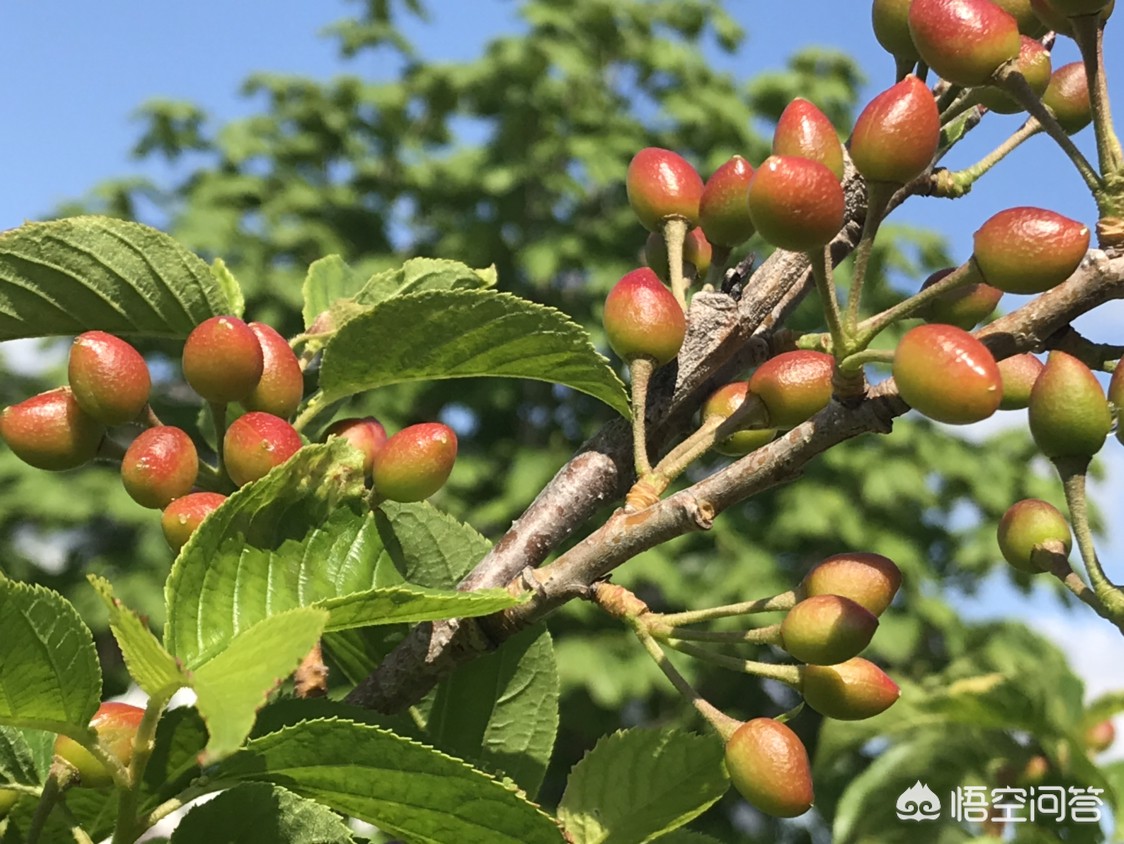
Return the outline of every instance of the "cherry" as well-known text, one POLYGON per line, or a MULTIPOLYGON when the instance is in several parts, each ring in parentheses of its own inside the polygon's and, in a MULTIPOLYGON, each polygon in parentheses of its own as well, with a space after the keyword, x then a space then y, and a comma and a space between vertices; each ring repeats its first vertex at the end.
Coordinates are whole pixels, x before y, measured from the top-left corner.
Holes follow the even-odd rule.
POLYGON ((950 424, 967 424, 987 418, 996 411, 1002 396, 1001 377, 994 358, 982 343, 962 329, 942 324, 928 324, 914 327, 902 337, 894 354, 893 373, 900 395, 912 407, 932 419, 950 424))
MULTIPOLYGON (((1002 291, 983 282, 974 263, 969 263, 969 269, 979 281, 974 283, 969 283, 945 292, 929 302, 927 306, 920 314, 928 322, 949 324, 965 330, 970 330, 993 313, 1003 294, 1002 291)), ((955 268, 946 268, 935 272, 923 283, 922 289, 928 288, 952 272, 955 268)))
POLYGON ((23 795, 23 792, 7 788, 0 788, 0 819, 4 819, 11 810, 23 795))
POLYGON ((782 647, 795 658, 808 664, 829 665, 840 663, 857 655, 868 645, 878 625, 878 620, 873 614, 851 599, 835 595, 818 595, 801 600, 787 613, 781 624, 782 647))
POLYGON ((171 548, 178 552, 198 528, 204 518, 216 509, 226 500, 226 496, 212 492, 194 492, 173 500, 164 510, 161 519, 161 527, 166 540, 171 548))
POLYGON ((908 22, 908 16, 911 0, 874 0, 872 8, 872 23, 875 36, 880 45, 889 53, 901 62, 914 63, 920 58, 910 34, 908 22))
POLYGON ((912 180, 928 169, 937 150, 940 136, 940 120, 934 96, 920 79, 911 74, 870 101, 856 121, 850 142, 850 151, 856 168, 870 182, 903 184, 912 180))
POLYGON ((189 493, 197 478, 199 466, 197 451, 191 439, 182 429, 171 426, 157 426, 143 432, 129 445, 121 465, 121 477, 127 493, 141 506, 161 510, 174 500, 189 493))
MULTIPOLYGON (((1042 97, 1048 86, 1051 79, 1051 62, 1049 50, 1037 39, 1020 35, 1020 51, 1016 66, 1036 95, 1042 97)), ((977 93, 978 102, 994 112, 1002 114, 1013 114, 1023 111, 1023 106, 1001 88, 994 86, 983 86, 977 93)))
POLYGON ((1113 722, 1106 719, 1093 724, 1086 728, 1083 734, 1083 740, 1086 747, 1091 753, 1097 754, 1105 751, 1115 742, 1116 732, 1113 722))
POLYGON ((1092 121, 1092 109, 1088 81, 1083 62, 1079 61, 1064 65, 1053 72, 1046 89, 1042 96, 1042 100, 1065 132, 1073 134, 1085 128, 1092 121))
POLYGON ((299 434, 287 421, 271 414, 256 411, 247 413, 235 420, 227 430, 223 443, 223 453, 225 468, 232 481, 239 487, 263 477, 273 468, 282 464, 300 449, 302 442, 299 434))
POLYGON ((247 410, 265 412, 286 419, 294 414, 303 396, 303 373, 297 358, 289 344, 275 329, 262 323, 253 322, 248 326, 258 339, 263 354, 263 369, 260 379, 249 395, 242 399, 241 403, 247 410))
POLYGON ((767 408, 770 425, 780 429, 793 428, 815 415, 829 403, 833 392, 832 381, 835 361, 832 356, 821 352, 798 350, 779 354, 759 366, 748 381, 749 391, 758 395, 767 408))
POLYGON ((833 239, 842 226, 844 218, 844 195, 838 179, 825 164, 799 157, 770 155, 753 174, 748 190, 748 204, 750 217, 758 233, 774 246, 791 251, 806 251, 822 248, 833 239))
POLYGON ((136 419, 147 404, 151 387, 151 377, 143 356, 131 345, 118 337, 101 331, 89 331, 78 336, 71 347, 68 365, 68 380, 76 401, 85 412, 98 421, 108 426, 122 424, 136 419))
POLYGON ((999 406, 1001 410, 1014 410, 1028 407, 1033 386, 1045 365, 1031 353, 1014 355, 999 361, 998 366, 1001 374, 1003 395, 999 406))
MULTIPOLYGON (((108 702, 100 704, 89 725, 96 733, 99 744, 123 766, 128 766, 132 759, 135 737, 144 713, 144 709, 124 703, 108 702)), ((80 787, 101 788, 113 785, 112 776, 107 768, 85 748, 69 737, 60 735, 56 740, 54 752, 78 772, 80 787)))
POLYGON ((802 667, 801 692, 807 704, 822 715, 839 720, 862 720, 876 715, 884 711, 900 697, 900 688, 876 665, 860 657, 855 657, 839 664, 827 666, 809 665, 802 667))
POLYGON ((626 187, 630 205, 643 226, 651 231, 659 231, 663 221, 672 218, 683 218, 693 226, 699 224, 699 207, 703 186, 701 178, 692 165, 675 152, 660 148, 650 147, 638 151, 629 164, 626 177, 626 187))
POLYGON ((796 98, 789 103, 782 113, 775 127, 771 151, 777 155, 800 157, 822 163, 839 179, 843 179, 844 167, 843 150, 837 132, 825 114, 811 102, 802 98, 796 98))
POLYGON ((705 184, 700 202, 700 226, 709 242, 722 247, 733 248, 743 243, 753 235, 754 229, 747 205, 748 186, 755 169, 741 156, 735 155, 716 170, 705 184))
POLYGON ((61 387, 37 395, 5 409, 0 415, 0 435, 18 458, 36 468, 52 471, 60 471, 79 467, 94 458, 105 433, 104 426, 81 409, 70 387, 61 387))
POLYGON ((761 811, 772 816, 788 818, 802 815, 812 806, 814 797, 810 763, 806 749, 797 735, 786 725, 769 718, 755 718, 740 725, 728 739, 725 749, 725 764, 734 787, 746 801, 761 811))
POLYGON ((659 365, 667 363, 677 356, 685 336, 686 320, 682 309, 671 293, 659 280, 653 271, 646 267, 628 273, 619 280, 607 297, 603 313, 603 323, 609 343, 615 353, 627 362, 641 357, 653 359, 659 365))
POLYGON ((800 584, 800 593, 804 596, 835 595, 848 598, 863 607, 875 616, 879 616, 889 606, 901 584, 901 571, 889 558, 871 552, 847 552, 826 558, 811 569, 800 584))
POLYGON ((1034 559, 1034 549, 1044 543, 1051 541, 1061 542, 1067 557, 1072 547, 1071 531, 1064 515, 1055 506, 1039 499, 1024 499, 1011 506, 1000 519, 997 530, 997 541, 1004 559, 1014 568, 1032 574, 1045 571, 1034 559))
POLYGON ((986 282, 1006 292, 1024 294, 1036 294, 1051 289, 1067 279, 1076 269, 1088 250, 1091 232, 1084 224, 1048 210, 1031 207, 1016 207, 998 212, 986 221, 974 235, 974 258, 986 282))
POLYGON ((1115 4, 1114 0, 1030 0, 1032 9, 1044 26, 1060 34, 1073 36, 1073 28, 1068 18, 1083 15, 1099 13, 1102 20, 1110 16, 1115 4))
MULTIPOLYGON (((748 393, 748 383, 743 380, 725 385, 714 392, 704 404, 702 411, 702 419, 717 416, 725 419, 744 404, 748 393)), ((726 456, 739 457, 749 453, 773 440, 776 435, 776 430, 771 428, 753 428, 735 432, 714 446, 714 450, 726 456)))
MULTIPOLYGON (((1124 414, 1124 357, 1115 366, 1107 390, 1107 397, 1115 407, 1117 415, 1124 414)), ((1116 430, 1116 438, 1124 444, 1124 425, 1118 424, 1116 430)))
POLYGON ((994 4, 1015 18, 1021 34, 1034 38, 1039 38, 1046 33, 1046 28, 1035 13, 1031 0, 991 0, 994 4))
POLYGON ((325 432, 325 440, 337 435, 347 440, 353 446, 364 454, 364 470, 366 475, 371 476, 375 461, 387 442, 388 436, 384 427, 375 417, 368 416, 364 418, 349 418, 338 420, 328 427, 325 432))
POLYGON ((1032 436, 1041 451, 1051 459, 1091 457, 1100 450, 1112 426, 1112 417, 1105 394, 1097 379, 1083 362, 1067 353, 1055 350, 1051 352, 1031 391, 1028 409, 1028 422, 1032 436))
POLYGON ((373 476, 375 491, 385 499, 402 502, 421 501, 436 493, 445 483, 451 473, 457 454, 457 438, 452 429, 442 423, 421 423, 404 428, 387 440, 374 465, 373 476))
POLYGON ((250 396, 262 377, 264 366, 264 355, 257 335, 241 320, 233 316, 217 316, 208 319, 194 328, 186 340, 182 357, 183 372, 188 384, 206 401, 219 404, 240 401, 250 396))
POLYGON ((1018 56, 1020 47, 1018 24, 1013 17, 988 0, 912 0, 908 16, 910 33, 922 60, 944 79, 957 85, 974 86, 989 82, 995 70, 1018 56))

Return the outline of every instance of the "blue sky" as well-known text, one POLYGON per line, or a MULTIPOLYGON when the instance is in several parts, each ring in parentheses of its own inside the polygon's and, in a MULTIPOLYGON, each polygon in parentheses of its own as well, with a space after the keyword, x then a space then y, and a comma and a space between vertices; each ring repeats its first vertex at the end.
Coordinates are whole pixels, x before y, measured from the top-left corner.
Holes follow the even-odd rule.
MULTIPOLYGON (((5 3, 0 9, 5 84, 0 87, 0 110, 8 127, 0 136, 0 230, 49 214, 59 203, 83 195, 102 179, 136 173, 161 177, 159 168, 142 169, 128 154, 137 132, 129 117, 141 102, 155 97, 196 101, 219 122, 248 113, 254 106, 237 95, 240 82, 253 71, 290 72, 325 78, 345 70, 383 78, 394 71, 387 59, 368 58, 341 65, 330 42, 317 36, 318 31, 353 8, 352 3, 285 0, 243 0, 237 3, 201 0, 188 4, 41 0, 35 3, 5 3)), ((868 76, 867 99, 892 83, 892 61, 877 45, 869 28, 868 3, 808 0, 773 3, 736 1, 729 4, 750 35, 742 55, 721 62, 743 77, 783 65, 787 56, 804 45, 836 46, 858 57, 868 76)), ((961 260, 970 254, 972 233, 991 213, 1015 205, 1041 205, 1093 224, 1095 206, 1058 149, 1044 136, 1031 141, 979 184, 968 200, 955 203, 932 199, 908 203, 894 218, 943 229, 961 260)), ((472 57, 491 36, 519 30, 515 3, 510 0, 432 0, 432 24, 408 23, 408 33, 425 55, 444 60, 472 57)), ((1020 124, 1018 117, 997 117, 981 128, 946 163, 954 167, 970 165, 1020 124)), ((980 617, 1027 606, 1001 586, 992 586, 965 608, 980 617)), ((1109 442, 1105 450, 1113 482, 1106 501, 1116 503, 1124 494, 1124 450, 1109 442)), ((1119 49, 1120 32, 1109 28, 1109 78, 1112 89, 1124 93, 1124 49, 1119 49)), ((1107 336, 1124 315, 1119 307, 1082 325, 1089 333, 1107 336)), ((1055 52, 1055 66, 1078 58, 1072 44, 1063 40, 1055 52)), ((1035 613, 1059 620, 1053 600, 1042 597, 1033 603, 1035 613)), ((1123 657, 1119 636, 1112 635, 1100 651, 1118 661, 1123 657)), ((1073 622, 1057 620, 1061 630, 1090 621, 1088 612, 1073 622)), ((1078 139, 1091 157, 1091 129, 1078 139)), ((1114 536, 1109 550, 1124 552, 1122 537, 1114 536)))

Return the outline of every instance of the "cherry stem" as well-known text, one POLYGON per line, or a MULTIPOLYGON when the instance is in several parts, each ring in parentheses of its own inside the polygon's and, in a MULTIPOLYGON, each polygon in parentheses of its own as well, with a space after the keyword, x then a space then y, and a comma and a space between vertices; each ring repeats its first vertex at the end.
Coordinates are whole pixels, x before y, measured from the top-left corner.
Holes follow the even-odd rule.
POLYGON ((886 350, 882 349, 874 350, 867 349, 848 356, 839 362, 839 369, 845 373, 853 373, 859 371, 868 363, 892 363, 894 358, 894 350, 886 350))
POLYGON ((1114 619, 1090 588, 1071 567, 1065 547, 1060 541, 1051 540, 1034 547, 1031 558, 1033 563, 1056 578, 1076 597, 1091 608, 1100 616, 1113 623, 1124 632, 1124 626, 1118 620, 1114 619))
POLYGON ((736 616, 768 612, 788 611, 794 607, 798 600, 797 591, 791 590, 777 595, 745 602, 671 614, 660 614, 660 621, 664 626, 677 627, 736 616))
POLYGON ((912 73, 916 63, 914 60, 910 60, 895 56, 895 81, 899 82, 912 73))
POLYGON ((158 805, 142 818, 139 826, 144 829, 149 829, 161 820, 201 796, 215 790, 216 786, 212 784, 200 784, 187 787, 174 797, 158 805))
POLYGON ((970 282, 975 274, 972 267, 972 259, 969 260, 935 283, 888 309, 863 321, 857 328, 856 346, 861 350, 865 349, 881 331, 890 325, 904 318, 914 315, 927 304, 944 293, 970 282))
POLYGON ((164 424, 155 412, 150 403, 146 403, 143 409, 137 419, 138 422, 150 428, 155 427, 163 427, 164 424))
POLYGON ((1099 196, 1104 187, 1103 181, 1040 99, 1030 87, 1023 76, 1009 63, 998 70, 995 75, 996 82, 1015 98, 1017 102, 1033 116, 1062 149, 1074 164, 1088 187, 1095 196, 1099 196))
POLYGON ((669 275, 670 285, 673 295, 685 312, 687 309, 686 293, 687 289, 687 281, 683 272, 683 258, 684 246, 689 224, 685 218, 679 217, 671 217, 663 220, 661 224, 662 232, 666 245, 669 264, 669 275))
POLYGON ((778 681, 798 689, 801 681, 799 668, 795 665, 768 663, 751 660, 747 660, 718 653, 710 649, 677 639, 667 639, 667 645, 674 649, 708 663, 737 672, 778 681))
POLYGON ((831 338, 834 354, 838 357, 847 346, 842 317, 836 293, 829 254, 829 247, 825 246, 821 249, 811 250, 807 253, 831 338))
POLYGON ((946 109, 965 93, 965 89, 961 86, 956 85, 945 82, 940 84, 936 87, 935 92, 938 92, 936 103, 939 114, 943 114, 946 109))
POLYGON ((107 434, 100 442, 94 459, 102 459, 120 463, 123 459, 126 453, 126 448, 120 443, 107 434))
POLYGON ((119 786, 117 819, 111 844, 132 844, 144 829, 138 822, 141 786, 145 770, 154 749, 156 728, 164 708, 173 693, 162 694, 150 697, 134 738, 132 756, 128 769, 125 786, 119 786))
POLYGON ((742 723, 725 714, 704 698, 675 667, 657 641, 641 627, 633 626, 634 632, 649 655, 675 688, 717 732, 725 742, 742 723))
POLYGON ((655 638, 665 640, 671 639, 704 642, 732 644, 756 644, 777 645, 781 644, 781 625, 777 624, 741 631, 715 631, 695 630, 684 628, 665 628, 656 621, 651 632, 655 638), (670 630, 675 630, 672 636, 670 630))
POLYGON ((1025 141, 1045 130, 1035 117, 1029 117, 1020 128, 1013 133, 990 153, 971 166, 958 171, 942 171, 934 175, 935 195, 956 199, 970 191, 974 183, 1025 141))
POLYGON ((1087 456, 1068 458, 1057 458, 1053 461, 1062 481, 1073 530, 1089 581, 1097 598, 1115 621, 1124 621, 1124 595, 1118 586, 1108 579, 1097 556, 1088 514, 1086 491, 1086 473, 1090 460, 1087 456))
POLYGON ((217 470, 222 478, 228 477, 225 467, 223 448, 227 425, 227 404, 223 402, 208 402, 209 407, 215 431, 217 459, 217 470))
POLYGON ((1106 75, 1104 71, 1103 40, 1103 28, 1098 14, 1070 18, 1075 38, 1081 52, 1089 89, 1092 115, 1101 173, 1106 175, 1124 170, 1124 151, 1114 129, 1111 114, 1106 75))
MULTIPOLYGON (((846 328, 849 335, 854 336, 857 325, 863 287, 875 238, 886 206, 896 187, 886 183, 872 182, 867 184, 867 207, 861 236, 855 250, 855 259, 847 305, 846 328)), ((837 357, 842 357, 843 347, 837 347, 837 357)))
POLYGON ((656 362, 651 358, 642 356, 633 359, 629 363, 631 386, 631 399, 634 461, 637 478, 643 478, 649 475, 652 471, 647 451, 646 426, 646 400, 650 378, 656 367, 656 362))
POLYGON ((56 773, 56 766, 52 764, 51 771, 46 780, 28 830, 26 844, 37 844, 50 814, 62 798, 63 791, 56 773))

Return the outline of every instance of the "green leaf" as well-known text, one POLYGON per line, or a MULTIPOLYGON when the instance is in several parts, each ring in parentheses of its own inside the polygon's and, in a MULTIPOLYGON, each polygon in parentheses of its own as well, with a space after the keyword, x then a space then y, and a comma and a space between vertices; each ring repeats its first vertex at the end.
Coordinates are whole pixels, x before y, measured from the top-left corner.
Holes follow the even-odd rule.
POLYGON ((628 417, 629 407, 625 389, 606 359, 595 351, 584 329, 557 310, 502 293, 469 290, 427 291, 391 298, 345 324, 326 346, 319 380, 325 402, 386 385, 414 381, 486 376, 527 378, 560 384, 591 395, 628 417), (377 356, 368 352, 378 347, 377 356))
POLYGON ((480 561, 491 548, 491 543, 473 528, 458 521, 425 501, 405 504, 387 501, 382 503, 376 516, 380 536, 389 553, 408 581, 432 588, 452 588, 480 561))
POLYGON ((271 782, 379 827, 383 831, 420 844, 559 844, 563 837, 551 818, 506 785, 443 753, 374 726, 336 719, 316 719, 250 740, 246 748, 220 763, 215 772, 216 779, 271 782))
POLYGON ((446 259, 413 258, 407 260, 401 268, 377 273, 368 280, 355 298, 356 303, 365 306, 375 305, 393 296, 432 290, 467 290, 492 288, 496 285, 497 277, 494 265, 482 270, 475 270, 460 262, 446 259))
POLYGON ((559 816, 568 832, 578 844, 642 844, 687 823, 719 799, 730 787, 723 764, 722 742, 714 735, 702 736, 677 730, 632 729, 604 737, 572 770, 559 809, 559 816))
POLYGON ((28 223, 0 234, 0 340, 77 333, 94 328, 114 333, 185 337, 194 326, 213 315, 232 312, 235 304, 204 262, 166 234, 146 226, 105 217, 81 216, 44 223, 28 223))
POLYGON ((340 438, 329 444, 306 446, 283 465, 231 495, 192 536, 175 561, 165 586, 167 617, 164 636, 165 648, 191 669, 222 649, 236 634, 271 615, 333 597, 367 590, 386 580, 385 568, 394 566, 386 555, 369 511, 364 513, 364 483, 360 454, 340 438))
POLYGON ((476 617, 498 612, 521 603, 523 599, 514 597, 504 589, 493 589, 464 592, 435 590, 417 586, 404 586, 382 587, 319 601, 314 605, 330 610, 331 618, 326 629, 333 631, 373 625, 420 622, 462 617, 476 617))
POLYGON ((267 841, 279 844, 352 844, 352 831, 341 818, 329 809, 277 786, 266 784, 246 783, 224 792, 213 799, 192 809, 181 821, 171 836, 170 844, 242 844, 249 841, 267 841))
POLYGON ((55 731, 85 730, 100 702, 101 674, 92 635, 72 605, 57 593, 40 586, 15 582, 0 574, 0 723, 55 731))
POLYGON ((207 726, 210 736, 205 757, 212 761, 228 755, 239 748, 252 728, 256 713, 264 705, 269 694, 292 673, 317 642, 328 619, 327 611, 310 608, 298 608, 270 616, 235 636, 224 650, 193 672, 192 685, 197 695, 196 705, 207 726))
POLYGON ((659 836, 656 840, 663 844, 723 844, 719 840, 708 835, 691 830, 679 829, 668 834, 659 836))
POLYGON ((230 314, 242 317, 245 310, 245 301, 241 286, 232 272, 221 258, 215 258, 210 267, 212 275, 220 287, 230 305, 230 314))
POLYGON ((361 277, 338 255, 329 255, 314 262, 310 265, 303 284, 303 321, 306 329, 310 327, 317 316, 326 311, 337 311, 337 302, 341 308, 345 307, 357 313, 359 309, 351 302, 344 303, 340 300, 351 300, 362 288, 364 283, 361 277))
POLYGON ((30 785, 38 785, 41 781, 32 750, 23 732, 17 728, 0 725, 0 783, 20 783, 30 785))
POLYGON ((522 632, 506 641, 498 650, 459 668, 439 686, 426 721, 427 734, 437 747, 491 770, 499 771, 510 777, 530 794, 535 795, 541 785, 552 752, 558 725, 559 684, 551 638, 545 627, 541 625, 522 632))
POLYGON ((110 628, 120 648, 127 668, 131 677, 146 694, 153 697, 168 697, 177 689, 188 684, 188 680, 177 661, 161 645, 144 620, 114 597, 112 587, 106 579, 89 574, 89 581, 108 608, 110 628))

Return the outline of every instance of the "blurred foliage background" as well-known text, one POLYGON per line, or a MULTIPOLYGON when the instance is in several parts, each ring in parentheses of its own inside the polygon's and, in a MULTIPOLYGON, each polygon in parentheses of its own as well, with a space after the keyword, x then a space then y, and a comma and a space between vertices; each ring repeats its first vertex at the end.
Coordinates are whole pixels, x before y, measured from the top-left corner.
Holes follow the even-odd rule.
MULTIPOLYGON (((309 263, 331 253, 370 273, 420 255, 497 266, 501 288, 559 308, 588 326, 600 348, 599 305, 618 276, 639 264, 645 233, 628 209, 622 177, 633 152, 648 145, 675 148, 706 175, 735 152, 758 164, 769 152, 771 126, 792 97, 803 96, 823 109, 845 137, 857 110, 862 71, 852 56, 812 49, 795 52, 784 69, 748 79, 713 70, 706 56, 716 50, 737 54, 745 36, 719 0, 522 0, 526 36, 496 38, 471 62, 445 63, 420 56, 398 28, 404 16, 442 13, 415 0, 366 0, 328 33, 345 59, 391 54, 401 71, 387 79, 345 74, 329 81, 256 73, 242 87, 262 108, 249 117, 219 126, 191 102, 146 103, 135 156, 165 159, 178 179, 162 185, 128 177, 107 183, 59 213, 102 212, 158 225, 208 260, 222 256, 246 289, 249 315, 291 335, 299 330, 300 285, 309 263)), ((614 576, 658 609, 700 608, 789 589, 817 559, 845 550, 875 550, 893 558, 906 574, 902 596, 885 617, 870 652, 910 693, 891 713, 866 725, 822 724, 810 710, 793 723, 817 756, 819 811, 812 819, 780 825, 752 812, 732 794, 692 826, 729 842, 818 841, 833 840, 969 840, 975 832, 957 827, 890 824, 898 780, 931 777, 931 783, 993 782, 997 771, 1043 751, 1071 781, 1101 782, 1095 767, 1073 762, 1081 713, 1080 684, 1054 647, 1016 622, 972 629, 949 603, 952 590, 970 590, 1000 561, 993 526, 1010 502, 1032 495, 1059 502, 1057 486, 1036 471, 1029 436, 1016 430, 976 444, 913 418, 897 422, 893 436, 850 441, 821 458, 797 483, 755 498, 723 516, 712 533, 681 538, 632 561, 614 576), (992 674, 1005 678, 966 703, 947 700, 947 678, 992 674), (897 747, 899 764, 878 766, 897 747)), ((160 624, 161 587, 171 559, 154 516, 129 502, 111 467, 93 467, 59 478, 25 469, 6 451, 0 454, 0 559, 10 576, 40 581, 66 594, 98 628, 110 691, 121 691, 124 675, 84 575, 91 571, 110 577, 121 597, 160 624)), ((353 400, 339 415, 374 413, 390 428, 440 418, 458 428, 462 452, 452 479, 434 502, 496 539, 580 443, 608 419, 608 409, 585 397, 535 382, 485 380, 390 388, 353 400)), ((563 681, 562 730, 541 800, 556 803, 569 768, 607 731, 640 723, 693 723, 693 718, 625 631, 583 606, 570 606, 551 619, 563 681)), ((891 224, 876 249, 870 306, 879 308, 901 297, 885 280, 890 269, 917 280, 951 262, 940 234, 891 224)), ((737 715, 776 714, 795 704, 785 689, 695 664, 687 667, 703 691, 737 715)), ((154 403, 165 420, 191 425, 197 410, 179 378, 176 347, 147 345, 157 384, 154 403)), ((4 378, 0 399, 10 404, 63 379, 64 354, 44 376, 4 378)), ((1020 830, 1021 840, 1099 840, 1100 830, 1077 826, 1020 830)), ((795 328, 815 326, 815 302, 798 312, 795 328)))

